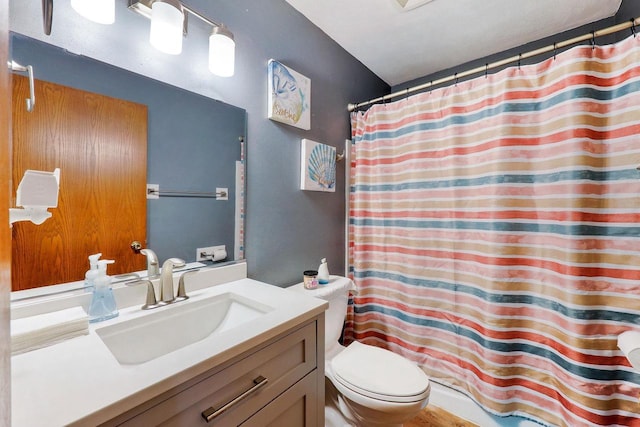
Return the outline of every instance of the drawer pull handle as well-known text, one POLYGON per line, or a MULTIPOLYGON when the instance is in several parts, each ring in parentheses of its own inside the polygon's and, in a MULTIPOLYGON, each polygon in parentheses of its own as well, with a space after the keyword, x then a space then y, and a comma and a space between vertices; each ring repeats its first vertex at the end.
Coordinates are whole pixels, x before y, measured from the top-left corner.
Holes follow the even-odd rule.
POLYGON ((208 422, 212 421, 212 420, 226 411, 268 383, 268 379, 262 376, 259 376, 253 380, 253 386, 223 405, 223 406, 217 409, 211 407, 202 412, 202 417, 208 422))

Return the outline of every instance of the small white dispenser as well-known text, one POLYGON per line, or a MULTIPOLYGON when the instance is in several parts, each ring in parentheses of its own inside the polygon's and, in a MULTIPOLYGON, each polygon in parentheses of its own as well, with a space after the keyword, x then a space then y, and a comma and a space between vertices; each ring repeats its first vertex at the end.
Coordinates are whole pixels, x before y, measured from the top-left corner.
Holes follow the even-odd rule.
POLYGON ((60 169, 56 168, 53 172, 48 172, 32 170, 27 170, 24 175, 18 187, 17 192, 16 203, 20 208, 10 208, 10 224, 19 221, 30 221, 38 226, 53 215, 46 209, 57 207, 58 199, 60 176, 60 169))

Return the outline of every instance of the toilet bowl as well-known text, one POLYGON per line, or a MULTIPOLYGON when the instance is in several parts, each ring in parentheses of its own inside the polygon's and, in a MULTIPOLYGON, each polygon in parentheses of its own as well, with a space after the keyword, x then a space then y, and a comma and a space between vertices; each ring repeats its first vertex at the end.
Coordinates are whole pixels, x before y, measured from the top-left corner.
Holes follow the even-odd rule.
POLYGON ((339 393, 338 400, 342 413, 359 425, 376 426, 398 425, 415 416, 428 402, 430 387, 429 379, 418 366, 401 356, 387 350, 357 342, 353 342, 325 364, 325 373, 339 393))
POLYGON ((305 289, 301 283, 289 289, 329 301, 329 307, 325 314, 325 355, 326 397, 327 406, 326 410, 327 426, 334 424, 343 426, 345 421, 350 425, 363 426, 387 426, 400 425, 405 421, 413 417, 428 404, 430 385, 427 375, 414 363, 399 355, 387 350, 355 341, 345 348, 338 342, 342 329, 346 312, 349 291, 356 288, 350 279, 332 275, 329 283, 312 290, 305 289), (345 420, 336 422, 336 407, 345 420))

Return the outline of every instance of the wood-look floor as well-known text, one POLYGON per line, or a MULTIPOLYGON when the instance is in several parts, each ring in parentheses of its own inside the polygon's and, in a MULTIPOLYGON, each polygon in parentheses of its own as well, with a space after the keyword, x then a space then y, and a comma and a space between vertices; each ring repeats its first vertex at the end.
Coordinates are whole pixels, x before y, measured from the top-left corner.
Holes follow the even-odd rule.
POLYGON ((428 405, 418 416, 408 422, 404 423, 402 427, 480 427, 477 425, 460 418, 435 406, 428 405))

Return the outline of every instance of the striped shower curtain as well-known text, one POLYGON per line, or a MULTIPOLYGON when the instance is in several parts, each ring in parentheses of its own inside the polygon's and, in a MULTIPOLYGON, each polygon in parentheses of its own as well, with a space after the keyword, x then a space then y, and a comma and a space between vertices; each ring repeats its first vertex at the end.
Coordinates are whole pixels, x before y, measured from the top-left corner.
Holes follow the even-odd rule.
POLYGON ((640 425, 640 375, 634 371, 616 345, 617 334, 630 329, 640 331, 640 173, 636 168, 640 163, 640 37, 631 37, 612 46, 578 46, 536 65, 509 68, 496 73, 352 114, 353 149, 349 246, 352 273, 358 289, 349 326, 354 339, 389 349, 417 362, 432 379, 463 392, 492 413, 503 416, 520 415, 550 426, 640 425))

